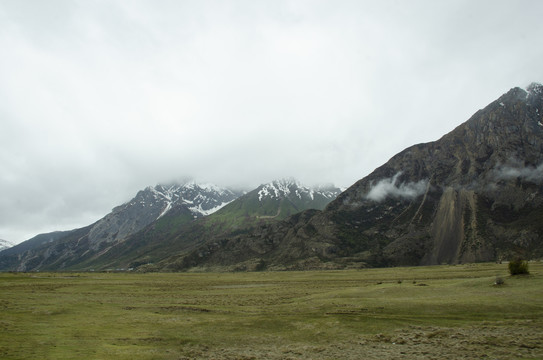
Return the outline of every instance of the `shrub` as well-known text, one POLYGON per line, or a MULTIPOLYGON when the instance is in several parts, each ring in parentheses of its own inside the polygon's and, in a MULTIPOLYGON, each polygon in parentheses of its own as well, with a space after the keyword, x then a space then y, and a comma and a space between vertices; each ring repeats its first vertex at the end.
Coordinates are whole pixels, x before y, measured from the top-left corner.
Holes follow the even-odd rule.
POLYGON ((513 275, 529 274, 528 267, 528 263, 520 258, 518 258, 509 262, 508 266, 510 274, 513 275))

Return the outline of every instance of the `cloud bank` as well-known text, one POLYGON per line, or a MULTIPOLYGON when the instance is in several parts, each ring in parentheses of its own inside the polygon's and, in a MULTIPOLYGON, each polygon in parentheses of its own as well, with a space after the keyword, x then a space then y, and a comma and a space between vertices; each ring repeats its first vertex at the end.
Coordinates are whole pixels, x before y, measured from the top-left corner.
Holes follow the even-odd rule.
POLYGON ((395 154, 413 144, 436 140, 512 87, 543 81, 543 47, 537 46, 543 37, 543 1, 477 0, 404 0, 272 1, 228 0, 176 1, 130 0, 87 1, 83 0, 1 0, 0 5, 0 185, 0 238, 19 243, 39 233, 89 225, 147 186, 189 176, 197 181, 254 188, 260 184, 291 175, 306 184, 331 183, 343 187, 352 185, 395 154))

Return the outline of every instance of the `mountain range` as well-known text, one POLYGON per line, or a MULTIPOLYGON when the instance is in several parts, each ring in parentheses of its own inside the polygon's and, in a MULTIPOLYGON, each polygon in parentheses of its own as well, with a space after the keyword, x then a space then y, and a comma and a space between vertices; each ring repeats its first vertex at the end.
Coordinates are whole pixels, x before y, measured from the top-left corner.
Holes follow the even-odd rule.
POLYGON ((132 267, 157 260, 176 251, 184 250, 209 237, 241 227, 249 227, 257 224, 280 220, 294 213, 310 208, 321 209, 340 193, 340 189, 332 187, 309 188, 292 179, 283 179, 262 185, 249 193, 223 188, 210 184, 199 184, 192 182, 181 184, 159 185, 142 190, 130 201, 115 208, 103 218, 86 227, 70 231, 41 234, 0 254, 0 269, 17 271, 122 268, 132 267), (218 213, 215 217, 209 216, 218 213))
POLYGON ((524 89, 514 88, 474 114, 471 118, 438 140, 409 147, 345 190, 332 187, 309 188, 292 179, 277 180, 245 193, 197 183, 159 185, 142 190, 129 202, 115 208, 102 219, 84 228, 41 235, 0 253, 0 270, 95 270, 127 268, 143 271, 232 271, 330 269, 412 265, 451 264, 509 259, 513 257, 542 258, 543 252, 543 85, 534 83, 524 89))

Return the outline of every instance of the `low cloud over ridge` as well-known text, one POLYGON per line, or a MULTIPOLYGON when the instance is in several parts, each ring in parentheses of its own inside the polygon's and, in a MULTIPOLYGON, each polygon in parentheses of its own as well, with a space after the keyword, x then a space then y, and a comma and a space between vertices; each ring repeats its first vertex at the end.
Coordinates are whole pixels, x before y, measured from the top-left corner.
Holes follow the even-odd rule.
POLYGON ((498 166, 494 169, 494 178, 497 180, 509 180, 518 178, 538 184, 543 182, 543 163, 539 164, 537 167, 533 166, 524 166, 521 161, 514 159, 510 160, 508 165, 498 166))
POLYGON ((399 172, 391 178, 389 178, 380 180, 377 184, 372 186, 372 187, 366 196, 367 199, 380 202, 388 197, 399 198, 413 199, 423 194, 426 190, 428 180, 421 180, 417 182, 412 182, 397 184, 398 179, 402 172, 399 172))

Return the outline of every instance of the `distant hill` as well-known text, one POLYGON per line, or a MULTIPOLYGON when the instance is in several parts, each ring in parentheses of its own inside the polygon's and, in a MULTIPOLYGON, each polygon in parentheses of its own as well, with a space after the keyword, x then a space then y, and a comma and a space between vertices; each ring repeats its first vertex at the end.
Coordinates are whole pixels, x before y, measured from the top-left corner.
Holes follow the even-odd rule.
POLYGON ((497 261, 514 257, 539 258, 543 256, 543 150, 543 85, 532 84, 526 89, 514 88, 475 114, 467 121, 437 141, 415 145, 404 150, 341 194, 322 211, 310 210, 296 214, 282 221, 260 226, 243 233, 233 233, 203 244, 192 251, 173 256, 150 268, 154 270, 184 270, 193 269, 234 270, 333 268, 405 265, 451 264, 482 261, 497 261))

